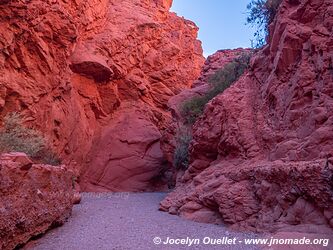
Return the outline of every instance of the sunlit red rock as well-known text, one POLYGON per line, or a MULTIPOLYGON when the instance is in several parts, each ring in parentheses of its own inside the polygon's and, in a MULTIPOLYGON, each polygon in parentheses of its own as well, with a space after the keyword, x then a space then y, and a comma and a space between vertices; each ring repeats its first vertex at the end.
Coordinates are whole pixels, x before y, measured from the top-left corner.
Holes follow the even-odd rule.
MULTIPOLYGON (((203 61, 201 43, 196 39, 198 29, 194 23, 179 17, 169 11, 172 0, 122 0, 58 1, 54 2, 34 0, 28 2, 20 0, 4 3, 0 9, 0 105, 1 118, 12 111, 19 111, 23 116, 26 124, 43 132, 55 150, 69 167, 79 176, 83 165, 83 172, 92 173, 100 164, 97 158, 91 157, 96 145, 102 145, 105 140, 99 136, 107 133, 108 129, 115 126, 113 117, 128 116, 139 106, 151 113, 145 123, 149 124, 159 131, 164 129, 170 116, 167 110, 168 99, 189 86, 198 77, 203 61)), ((103 185, 108 184, 112 190, 115 184, 109 182, 116 177, 119 172, 108 170, 112 172, 111 180, 103 180, 103 185)), ((99 152, 119 151, 119 148, 126 148, 126 142, 121 142, 121 147, 104 149, 99 152)), ((138 155, 145 154, 145 148, 138 141, 138 155)), ((146 174, 144 184, 140 186, 145 186, 147 178, 155 179, 156 176, 146 174)), ((133 131, 124 132, 124 137, 132 136, 133 131)), ((109 169, 121 162, 121 158, 113 165, 108 165, 109 169)), ((149 173, 160 173, 161 167, 149 173)), ((98 189, 94 174, 92 181, 98 189)), ((101 158, 108 159, 109 155, 102 155, 101 158)), ((153 155, 162 155, 161 150, 153 155)), ((126 184, 122 184, 122 189, 126 189, 126 184)), ((84 176, 90 182, 88 174, 84 176)))

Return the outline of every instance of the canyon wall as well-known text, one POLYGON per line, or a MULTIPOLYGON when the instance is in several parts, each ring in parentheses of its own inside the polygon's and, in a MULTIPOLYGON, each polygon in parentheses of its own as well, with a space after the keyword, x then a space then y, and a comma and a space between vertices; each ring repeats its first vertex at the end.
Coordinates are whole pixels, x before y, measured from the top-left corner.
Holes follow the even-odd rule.
POLYGON ((203 61, 201 43, 196 39, 198 29, 195 24, 169 12, 172 0, 98 0, 42 1, 13 0, 0 2, 0 107, 1 117, 16 110, 22 114, 26 125, 42 131, 54 150, 62 159, 80 178, 81 188, 90 191, 134 191, 156 189, 160 188, 165 169, 164 158, 159 146, 161 133, 170 118, 166 105, 169 98, 189 86, 198 77, 203 61))
POLYGON ((237 229, 259 231, 269 231, 284 230, 289 227, 304 232, 332 232, 333 224, 333 55, 333 3, 329 0, 283 0, 275 21, 269 26, 270 34, 268 44, 253 56, 249 70, 233 85, 206 105, 204 113, 193 126, 193 139, 190 145, 190 165, 177 183, 176 189, 161 203, 161 210, 197 221, 215 223, 226 223, 237 229))

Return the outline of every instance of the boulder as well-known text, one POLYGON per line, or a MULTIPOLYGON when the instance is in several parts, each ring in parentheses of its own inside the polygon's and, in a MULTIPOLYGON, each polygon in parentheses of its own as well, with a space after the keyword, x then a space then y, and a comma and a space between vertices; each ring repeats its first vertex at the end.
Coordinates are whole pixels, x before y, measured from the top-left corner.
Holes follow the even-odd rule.
POLYGON ((31 160, 23 153, 0 154, 0 195, 1 199, 0 208, 0 248, 6 250, 12 249, 27 242, 31 238, 46 232, 50 228, 63 224, 71 213, 73 202, 73 173, 64 166, 52 166, 40 164, 32 164, 31 160))

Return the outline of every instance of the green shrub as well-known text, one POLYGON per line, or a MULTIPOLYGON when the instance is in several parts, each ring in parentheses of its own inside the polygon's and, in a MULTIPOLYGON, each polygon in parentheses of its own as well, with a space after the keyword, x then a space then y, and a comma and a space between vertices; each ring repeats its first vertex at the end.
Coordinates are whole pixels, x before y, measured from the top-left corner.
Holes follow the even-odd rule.
POLYGON ((193 98, 186 101, 182 104, 181 111, 182 116, 185 120, 185 123, 188 124, 194 124, 197 119, 203 112, 205 105, 209 102, 210 98, 209 99, 207 95, 203 95, 205 96, 193 97, 193 98))
POLYGON ((54 165, 58 165, 60 162, 59 158, 50 150, 45 139, 44 138, 41 133, 33 129, 27 128, 23 126, 21 116, 17 113, 11 113, 4 117, 4 122, 2 130, 0 132, 0 152, 10 152, 14 151, 19 152, 23 152, 33 159, 47 164, 54 165))
POLYGON ((223 68, 217 71, 209 78, 209 82, 212 86, 210 90, 206 94, 202 96, 194 97, 184 102, 181 107, 181 114, 184 119, 186 124, 193 124, 203 112, 205 106, 209 101, 229 87, 243 74, 248 67, 251 56, 250 52, 246 53, 242 53, 240 56, 229 63, 223 68))
POLYGON ((176 139, 176 146, 173 159, 173 164, 176 168, 177 169, 187 169, 189 164, 189 146, 192 139, 192 135, 189 129, 185 127, 181 127, 183 128, 178 129, 175 139, 176 139))
POLYGON ((282 0, 252 0, 247 6, 248 11, 247 23, 257 27, 257 29, 254 35, 256 39, 256 43, 254 46, 255 48, 259 48, 266 44, 266 38, 268 34, 268 27, 273 21, 275 17, 282 0))
POLYGON ((60 159, 49 147, 45 146, 35 157, 32 157, 36 160, 42 163, 49 164, 47 165, 57 166, 61 164, 61 160, 60 159))
POLYGON ((209 82, 214 86, 215 91, 220 93, 226 89, 227 88, 241 76, 245 71, 248 68, 251 56, 251 52, 243 52, 239 57, 234 59, 231 63, 229 63, 223 68, 217 71, 209 78, 209 82))

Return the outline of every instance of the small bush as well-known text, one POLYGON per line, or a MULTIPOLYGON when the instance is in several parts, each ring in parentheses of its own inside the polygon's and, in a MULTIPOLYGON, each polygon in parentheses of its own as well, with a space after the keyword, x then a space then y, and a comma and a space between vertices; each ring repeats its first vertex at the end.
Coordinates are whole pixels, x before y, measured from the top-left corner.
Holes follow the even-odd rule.
POLYGON ((32 157, 36 160, 43 163, 54 166, 57 166, 61 164, 61 160, 60 159, 50 148, 45 146, 35 157, 32 157))
POLYGON ((183 127, 178 130, 175 138, 176 140, 176 146, 173 159, 173 164, 176 168, 177 169, 187 169, 189 164, 189 146, 192 139, 192 135, 189 129, 184 127, 183 127))
POLYGON ((185 124, 193 124, 203 112, 205 106, 209 101, 229 87, 243 74, 248 67, 251 56, 251 53, 242 53, 240 56, 230 63, 229 63, 223 68, 217 71, 210 77, 209 82, 212 86, 211 90, 206 93, 205 95, 196 97, 186 101, 182 104, 181 111, 182 116, 185 120, 185 124))
POLYGON ((33 159, 47 164, 54 165, 58 165, 60 162, 59 158, 47 147, 47 144, 41 133, 33 129, 27 128, 23 126, 21 116, 17 113, 12 113, 4 117, 4 125, 0 133, 0 152, 10 152, 14 151, 19 152, 23 152, 33 159))
POLYGON ((255 48, 259 48, 266 44, 266 38, 268 34, 268 27, 273 21, 275 17, 282 0, 252 0, 247 6, 248 11, 247 23, 257 27, 257 30, 254 35, 256 39, 256 43, 254 46, 255 48))
POLYGON ((186 101, 182 104, 181 111, 182 116, 185 120, 185 123, 188 124, 194 124, 197 119, 203 112, 203 110, 206 104, 209 102, 210 98, 209 99, 207 95, 203 95, 205 96, 194 97, 191 99, 186 101))
POLYGON ((213 94, 217 93, 218 94, 222 92, 227 88, 233 83, 238 80, 238 79, 245 71, 248 68, 250 60, 252 53, 250 52, 243 52, 239 57, 234 59, 231 63, 229 63, 223 68, 217 71, 210 77, 209 81, 213 86, 213 94))

